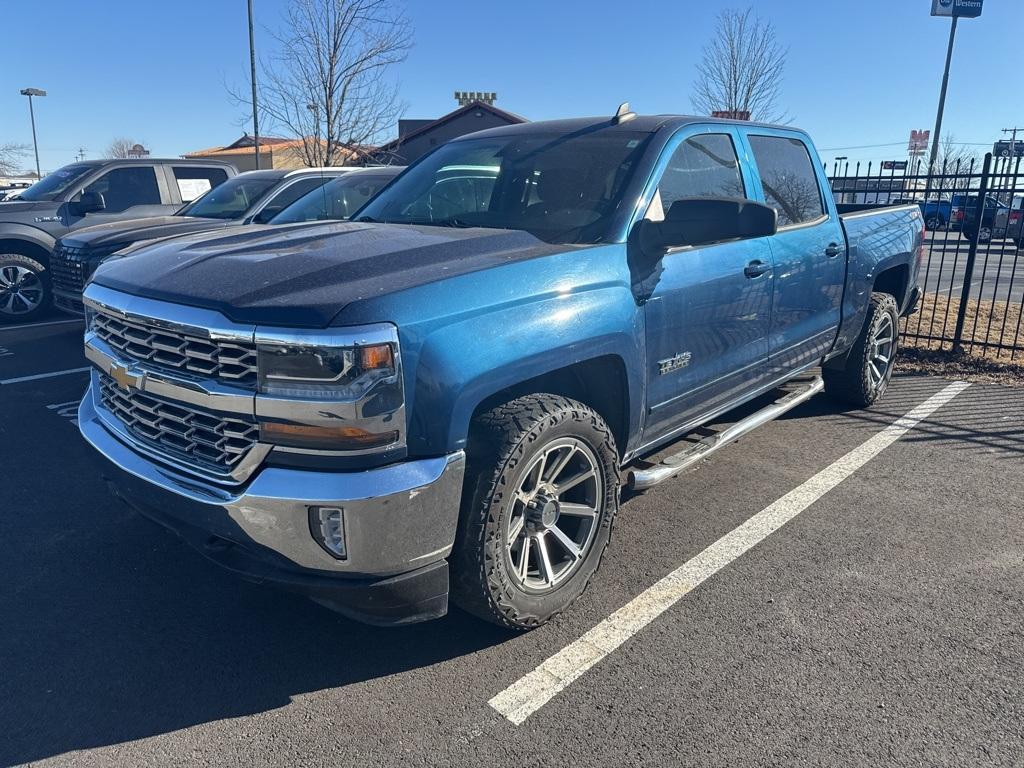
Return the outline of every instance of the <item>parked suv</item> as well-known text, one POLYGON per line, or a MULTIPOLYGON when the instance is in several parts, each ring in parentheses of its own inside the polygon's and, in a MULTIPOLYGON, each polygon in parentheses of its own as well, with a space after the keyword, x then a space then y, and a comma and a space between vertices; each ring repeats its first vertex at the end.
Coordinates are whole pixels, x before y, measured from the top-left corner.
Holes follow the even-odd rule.
POLYGON ((372 197, 404 170, 404 166, 353 168, 342 176, 307 194, 282 211, 268 223, 279 224, 348 219, 372 197))
POLYGON ((51 303, 50 255, 57 239, 66 234, 76 225, 121 219, 169 214, 238 173, 234 166, 215 161, 145 159, 84 161, 60 168, 26 189, 20 190, 16 200, 0 203, 0 323, 28 320, 45 311, 51 303))
POLYGON ((266 223, 292 203, 348 171, 344 168, 309 168, 298 170, 283 169, 252 171, 241 174, 211 190, 171 216, 121 220, 84 227, 78 226, 58 240, 50 257, 54 302, 58 308, 73 314, 82 315, 81 295, 85 282, 99 264, 115 252, 137 242, 251 223, 266 223))

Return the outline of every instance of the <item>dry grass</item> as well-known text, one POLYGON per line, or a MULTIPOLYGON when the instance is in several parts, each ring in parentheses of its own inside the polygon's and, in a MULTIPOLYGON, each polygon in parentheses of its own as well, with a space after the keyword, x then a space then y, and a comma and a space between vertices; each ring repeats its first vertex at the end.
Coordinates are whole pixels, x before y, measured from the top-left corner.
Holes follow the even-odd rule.
MULTIPOLYGON (((1022 304, 1012 302, 971 299, 966 308, 962 349, 954 353, 951 340, 940 342, 905 337, 896 370, 1024 387, 1024 324, 1021 320, 1022 304), (976 345, 986 342, 1017 346, 1022 349, 1013 354, 1010 350, 986 349, 976 345), (977 344, 972 348, 969 343, 973 340, 977 344)), ((903 321, 904 331, 952 339, 960 304, 959 298, 947 299, 946 295, 926 294, 923 298, 918 313, 903 321)))
MULTIPOLYGON (((1000 362, 1015 363, 1024 362, 1024 324, 1022 320, 1022 304, 1015 302, 969 299, 966 310, 962 346, 964 351, 971 356, 1000 362), (976 345, 985 343, 1019 347, 1019 351, 1013 353, 1008 349, 984 349, 978 346, 971 347, 972 340, 976 345)), ((948 300, 946 295, 928 293, 922 299, 918 313, 906 319, 903 324, 904 333, 927 335, 952 339, 960 304, 958 296, 948 300)), ((942 342, 904 338, 905 347, 911 345, 927 350, 952 350, 951 340, 942 342)))

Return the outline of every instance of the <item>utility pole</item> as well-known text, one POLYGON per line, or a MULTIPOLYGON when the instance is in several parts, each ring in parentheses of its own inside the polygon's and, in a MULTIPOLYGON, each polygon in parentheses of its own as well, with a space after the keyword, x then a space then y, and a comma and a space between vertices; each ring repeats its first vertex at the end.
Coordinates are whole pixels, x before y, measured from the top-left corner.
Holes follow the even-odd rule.
POLYGON ((929 174, 934 173, 940 139, 940 135, 947 89, 951 59, 953 52, 958 16, 952 16, 947 51, 934 130, 931 139, 931 148, 928 169, 929 174))
POLYGON ((258 171, 261 166, 260 162, 257 96, 256 67, 254 37, 253 14, 253 0, 248 0, 248 26, 250 57, 253 119, 255 163, 255 167, 258 171))
POLYGON ((1024 133, 1024 127, 1014 127, 1012 128, 1006 128, 1002 129, 1002 133, 1011 133, 1010 148, 1010 158, 1015 157, 1016 140, 1016 136, 1019 131, 1024 133))
POLYGON ((78 152, 76 156, 76 160, 80 162, 85 159, 86 151, 84 147, 80 147, 78 152))

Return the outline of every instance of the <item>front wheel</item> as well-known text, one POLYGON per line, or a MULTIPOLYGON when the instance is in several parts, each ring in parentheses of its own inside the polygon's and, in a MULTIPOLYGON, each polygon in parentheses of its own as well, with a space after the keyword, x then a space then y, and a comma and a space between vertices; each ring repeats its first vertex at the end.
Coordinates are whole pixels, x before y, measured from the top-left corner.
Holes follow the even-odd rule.
POLYGON ((551 394, 535 394, 516 399, 475 418, 471 431, 461 521, 451 561, 453 601, 469 613, 509 628, 523 630, 541 626, 569 606, 580 596, 597 569, 609 540, 619 494, 618 458, 612 433, 600 415, 583 403, 551 394))
POLYGON ((826 392, 835 398, 860 407, 868 407, 884 394, 891 377, 898 349, 898 308, 894 296, 882 293, 872 293, 864 326, 842 370, 826 368, 822 371, 826 392))
POLYGON ((32 258, 18 254, 0 254, 0 323, 23 322, 28 321, 44 313, 50 304, 51 294, 48 275, 44 265, 32 258))
POLYGON ((926 221, 926 228, 930 231, 936 231, 940 229, 944 226, 945 222, 939 217, 934 215, 929 217, 926 221))

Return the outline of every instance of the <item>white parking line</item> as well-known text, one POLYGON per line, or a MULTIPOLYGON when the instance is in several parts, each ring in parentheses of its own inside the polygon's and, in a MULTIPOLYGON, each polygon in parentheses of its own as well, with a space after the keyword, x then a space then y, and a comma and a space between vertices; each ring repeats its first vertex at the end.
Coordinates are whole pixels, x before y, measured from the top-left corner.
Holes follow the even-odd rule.
POLYGON ((67 320, 47 321, 35 323, 7 325, 0 326, 0 331, 9 331, 46 326, 84 322, 84 319, 78 319, 72 318, 67 320))
POLYGON ((90 371, 90 366, 79 368, 43 373, 7 379, 0 380, 0 385, 6 385, 60 376, 70 374, 90 371))
POLYGON ((559 693, 703 582, 783 526, 934 412, 970 385, 966 382, 957 382, 949 385, 902 417, 724 536, 690 560, 649 588, 576 640, 543 662, 534 670, 492 698, 488 704, 514 724, 519 725, 559 693))

